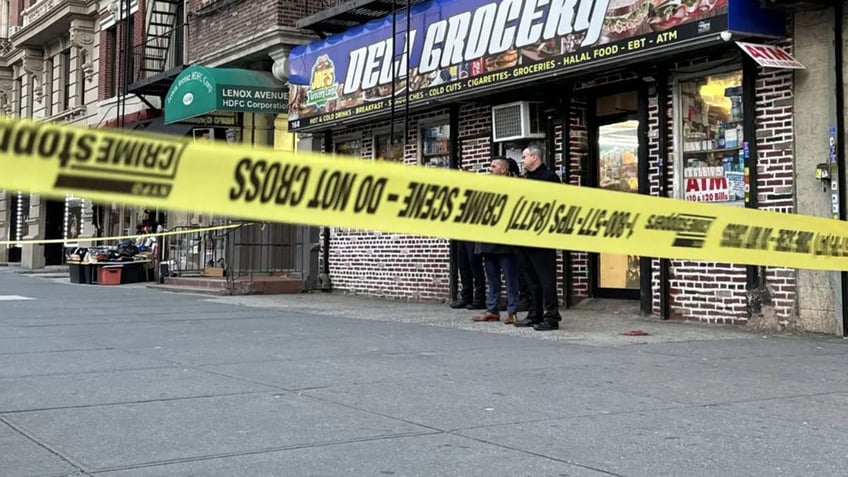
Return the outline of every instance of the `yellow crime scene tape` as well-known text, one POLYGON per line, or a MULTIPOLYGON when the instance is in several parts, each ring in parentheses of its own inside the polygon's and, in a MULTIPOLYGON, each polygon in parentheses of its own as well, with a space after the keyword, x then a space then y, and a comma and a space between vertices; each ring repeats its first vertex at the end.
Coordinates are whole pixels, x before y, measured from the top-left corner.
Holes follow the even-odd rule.
POLYGON ((69 243, 75 243, 79 242, 92 243, 130 239, 134 240, 140 237, 146 238, 153 237, 163 237, 194 234, 214 231, 230 229, 250 224, 244 223, 239 223, 220 226, 191 228, 185 230, 153 233, 142 233, 130 235, 103 237, 80 237, 72 239, 49 239, 27 240, 0 240, 0 246, 11 245, 36 244, 69 243))
POLYGON ((98 201, 212 213, 251 220, 340 227, 536 247, 794 268, 848 270, 848 226, 845 221, 700 203, 545 182, 336 157, 312 153, 283 153, 267 148, 197 143, 176 137, 79 128, 0 117, 0 189, 60 196, 70 193, 98 201))

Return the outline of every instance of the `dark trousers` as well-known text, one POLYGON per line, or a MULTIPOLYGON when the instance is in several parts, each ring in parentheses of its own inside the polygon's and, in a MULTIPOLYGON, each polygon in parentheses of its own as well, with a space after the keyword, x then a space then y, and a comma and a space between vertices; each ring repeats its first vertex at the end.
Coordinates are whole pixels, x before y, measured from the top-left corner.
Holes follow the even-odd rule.
POLYGON ((528 295, 530 308, 526 319, 532 321, 541 321, 558 322, 562 320, 559 310, 556 275, 556 251, 552 249, 522 247, 518 248, 519 267, 528 287, 528 295))
POLYGON ((461 286, 461 301, 468 303, 483 304, 486 302, 486 293, 485 274, 482 255, 474 254, 474 242, 457 241, 457 263, 459 270, 461 286))
MULTIPOLYGON (((523 273, 521 273, 519 268, 518 278, 519 288, 519 303, 526 307, 529 302, 529 296, 527 284, 526 280, 523 273)), ((516 260, 517 262, 517 255, 516 260)))
POLYGON ((488 293, 486 305, 489 312, 498 313, 499 309, 498 302, 501 289, 501 272, 503 272, 504 281, 506 282, 507 302, 507 312, 513 314, 517 312, 519 299, 518 270, 517 257, 512 254, 483 254, 485 270, 488 284, 488 293))

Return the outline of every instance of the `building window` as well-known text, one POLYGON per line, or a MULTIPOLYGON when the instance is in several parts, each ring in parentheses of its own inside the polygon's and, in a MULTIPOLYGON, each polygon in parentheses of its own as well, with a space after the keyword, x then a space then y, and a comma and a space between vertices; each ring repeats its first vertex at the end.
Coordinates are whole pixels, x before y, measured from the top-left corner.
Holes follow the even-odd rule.
POLYGON ((45 62, 44 93, 44 98, 43 102, 44 106, 44 117, 51 117, 53 113, 54 89, 54 84, 53 80, 54 76, 54 62, 53 58, 47 58, 45 62))
POLYGON ((23 90, 23 77, 19 77, 16 81, 16 87, 15 96, 17 104, 17 113, 20 118, 24 116, 23 90))
POLYGON ((114 97, 123 94, 125 83, 129 77, 130 84, 135 80, 136 60, 134 53, 134 44, 125 45, 125 33, 130 34, 130 42, 134 42, 135 34, 134 15, 128 20, 123 20, 105 31, 105 39, 107 56, 103 61, 111 67, 104 71, 101 67, 101 74, 106 74, 105 93, 106 98, 114 97), (125 52, 129 52, 131 57, 128 66, 125 52), (128 26, 128 31, 123 29, 128 26))
POLYGON ((377 161, 381 161, 404 162, 404 137, 405 133, 403 128, 396 128, 393 139, 390 130, 380 131, 374 135, 373 157, 377 161))
POLYGON ((77 85, 77 104, 83 107, 86 103, 85 98, 85 72, 83 68, 83 64, 88 61, 86 57, 83 49, 77 49, 77 58, 76 79, 75 81, 77 85))
MULTIPOLYGON (((135 13, 127 20, 125 20, 126 25, 128 25, 128 31, 130 44, 125 46, 124 51, 128 53, 130 57, 128 63, 128 74, 120 80, 122 85, 126 81, 128 81, 130 85, 134 80, 135 76, 135 59, 133 54, 134 50, 135 32, 135 21, 134 23, 135 13)), ((122 88, 121 92, 123 93, 124 89, 122 88)), ((120 68, 122 71, 124 68, 120 68)))
POLYGON ((71 60, 71 53, 70 49, 62 51, 60 60, 62 71, 62 109, 64 111, 70 109, 72 101, 72 77, 71 60))
POLYGON ((678 81, 679 139, 678 145, 682 159, 682 195, 686 200, 704 202, 733 203, 741 205, 744 200, 744 181, 745 151, 743 133, 742 70, 704 76, 678 81))
POLYGON ((106 32, 106 39, 107 63, 113 66, 102 72, 106 77, 106 97, 109 98, 116 96, 118 91, 118 63, 119 56, 117 48, 117 27, 111 27, 106 32))
POLYGON ((428 166, 446 168, 450 166, 450 126, 446 124, 439 124, 422 127, 420 136, 421 138, 421 163, 428 166))
POLYGON ((35 75, 28 76, 27 89, 27 100, 26 109, 28 117, 34 117, 34 100, 36 89, 38 85, 35 75))

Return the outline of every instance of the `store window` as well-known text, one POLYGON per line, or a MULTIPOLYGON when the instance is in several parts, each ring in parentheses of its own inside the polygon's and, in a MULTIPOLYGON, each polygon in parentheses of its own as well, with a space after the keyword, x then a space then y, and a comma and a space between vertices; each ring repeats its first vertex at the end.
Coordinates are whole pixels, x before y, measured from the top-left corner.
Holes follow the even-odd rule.
POLYGON ((421 152, 421 163, 427 166, 446 168, 450 167, 450 127, 446 124, 432 125, 421 128, 421 139, 422 143, 421 152))
POLYGON ((396 130, 393 137, 390 130, 385 130, 374 135, 374 159, 377 161, 382 161, 403 162, 404 158, 404 138, 405 132, 402 130, 396 130))
POLYGON ((335 143, 335 154, 357 158, 362 157, 362 152, 361 139, 357 138, 338 138, 335 143))
POLYGON ((743 134, 742 70, 708 76, 678 81, 680 119, 678 149, 682 158, 682 195, 686 200, 741 205, 744 199, 744 168, 746 151, 743 134))
MULTIPOLYGON (((65 216, 64 239, 69 242, 76 242, 84 232, 84 226, 82 217, 82 213, 85 207, 85 203, 84 199, 71 195, 67 195, 65 205, 65 216)), ((69 245, 66 241, 66 246, 69 245)))

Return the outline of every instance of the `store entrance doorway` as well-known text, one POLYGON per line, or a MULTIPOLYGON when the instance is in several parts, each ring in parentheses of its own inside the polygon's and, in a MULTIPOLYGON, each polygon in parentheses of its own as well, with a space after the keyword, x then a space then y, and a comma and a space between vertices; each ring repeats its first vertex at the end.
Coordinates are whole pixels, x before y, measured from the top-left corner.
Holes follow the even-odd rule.
MULTIPOLYGON (((589 185, 609 190, 627 193, 640 193, 647 179, 644 165, 640 164, 642 153, 641 140, 645 126, 639 115, 639 94, 636 90, 597 97, 590 125, 590 148, 589 185)), ((593 296, 607 298, 640 299, 642 286, 642 260, 638 255, 600 253, 591 255, 590 270, 593 296)))
MULTIPOLYGON (((48 240, 64 239, 65 201, 46 200, 45 205, 44 214, 44 237, 48 240)), ((62 243, 48 243, 44 245, 45 266, 62 265, 64 261, 64 252, 62 243)))

